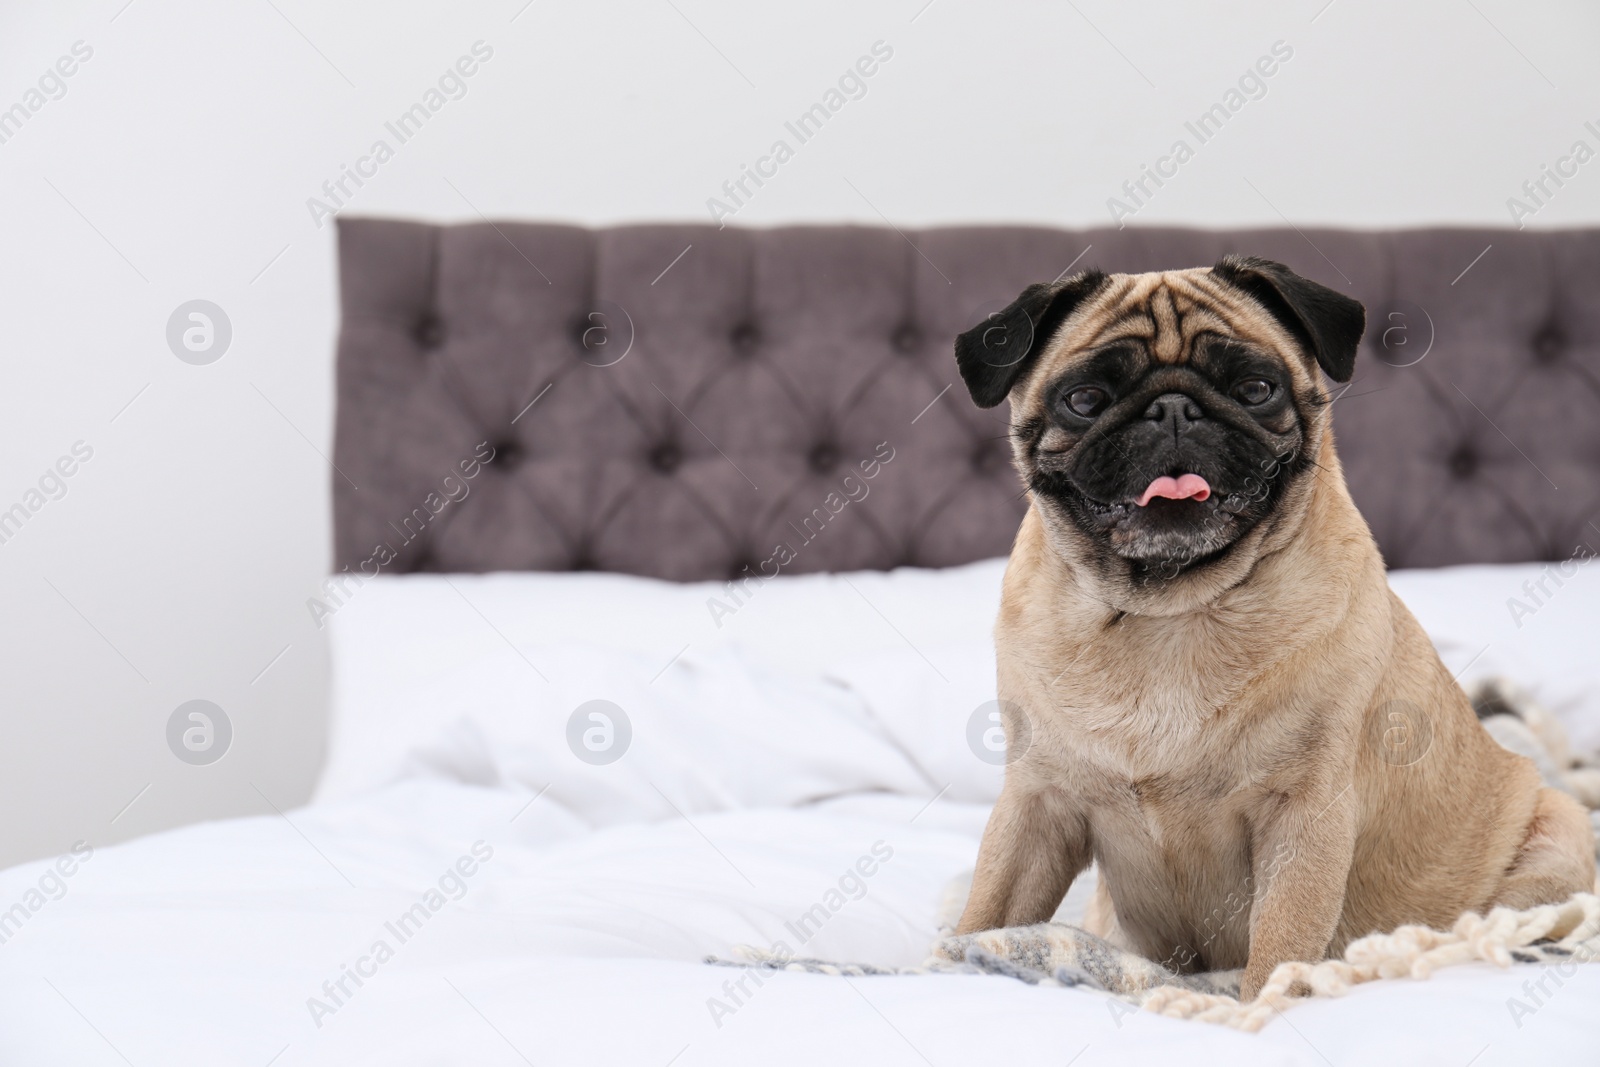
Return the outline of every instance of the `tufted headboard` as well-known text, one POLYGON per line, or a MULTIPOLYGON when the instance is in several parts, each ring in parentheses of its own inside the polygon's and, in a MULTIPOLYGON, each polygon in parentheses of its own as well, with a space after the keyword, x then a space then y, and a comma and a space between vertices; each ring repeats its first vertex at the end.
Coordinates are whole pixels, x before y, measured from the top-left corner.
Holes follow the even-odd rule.
POLYGON ((340 220, 341 318, 334 467, 335 566, 390 572, 599 569, 681 580, 721 579, 775 560, 784 573, 951 565, 1007 553, 1024 505, 1005 442, 1006 408, 976 410, 956 377, 952 337, 1032 283, 1092 265, 1123 272, 1208 265, 1230 250, 1267 256, 1364 301, 1370 321, 1354 380, 1334 405, 1337 442, 1352 490, 1392 567, 1567 558, 1578 543, 1600 548, 1600 230, 1533 233, 1493 230, 1207 232, 1176 229, 1067 231, 1013 226, 906 231, 862 227, 726 228, 662 224, 602 229, 510 223, 438 226, 395 220, 340 220))

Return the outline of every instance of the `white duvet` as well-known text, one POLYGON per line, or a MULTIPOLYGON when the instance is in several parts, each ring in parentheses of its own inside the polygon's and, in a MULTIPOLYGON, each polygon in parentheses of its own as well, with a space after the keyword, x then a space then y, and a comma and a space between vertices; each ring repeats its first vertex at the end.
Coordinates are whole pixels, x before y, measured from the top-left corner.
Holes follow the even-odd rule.
MULTIPOLYGON (((334 615, 336 704, 330 760, 313 806, 293 812, 193 827, 0 872, 0 1022, 0 1064, 711 1064, 1169 1064, 1489 1064, 1600 1062, 1600 967, 1584 966, 1558 984, 1537 967, 1448 969, 1426 982, 1378 981, 1337 1000, 1307 1002, 1256 1035, 1126 1012, 1102 995, 975 976, 853 978, 747 972, 700 962, 743 943, 840 960, 913 965, 926 953, 942 888, 970 865, 1000 776, 972 725, 994 693, 989 642, 1001 564, 947 570, 786 579, 749 592, 597 575, 382 578, 355 591, 334 615)), ((1583 748, 1600 741, 1600 581, 1580 572, 1530 616, 1507 609, 1537 566, 1396 574, 1393 580, 1462 678, 1506 673, 1559 713, 1583 748)))

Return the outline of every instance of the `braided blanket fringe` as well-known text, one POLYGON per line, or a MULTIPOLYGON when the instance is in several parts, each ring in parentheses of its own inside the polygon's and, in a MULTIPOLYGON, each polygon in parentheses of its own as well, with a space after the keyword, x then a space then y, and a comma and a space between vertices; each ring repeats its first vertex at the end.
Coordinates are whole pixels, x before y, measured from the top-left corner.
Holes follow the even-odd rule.
POLYGON ((891 967, 790 957, 749 946, 737 946, 733 958, 706 957, 707 964, 857 977, 890 975, 983 974, 1007 976, 1036 985, 1096 989, 1134 1006, 1169 1018, 1197 1020, 1254 1033, 1305 996, 1339 997, 1358 984, 1383 979, 1426 979, 1441 968, 1482 961, 1504 966, 1519 963, 1567 963, 1600 961, 1600 896, 1582 892, 1564 903, 1519 910, 1497 907, 1484 916, 1466 913, 1447 931, 1407 925, 1387 934, 1369 935, 1350 944, 1342 958, 1315 963, 1287 962, 1276 968, 1255 1000, 1244 1004, 1236 998, 1240 971, 1181 976, 1067 924, 1051 923, 944 938, 935 945, 933 954, 921 966, 891 967))
MULTIPOLYGON (((1283 963, 1274 970, 1253 1002, 1238 1001, 1241 970, 1182 975, 1066 923, 1050 922, 956 936, 954 931, 972 881, 970 872, 949 882, 941 893, 934 922, 939 935, 928 958, 918 967, 891 967, 800 958, 746 946, 735 948, 736 959, 706 958, 706 962, 726 966, 850 976, 953 974, 997 974, 1032 984, 1102 991, 1131 1011, 1141 1009, 1170 1018, 1203 1021, 1253 1033, 1306 997, 1340 997, 1356 985, 1381 979, 1425 980, 1441 968, 1477 962, 1561 965, 1600 962, 1600 896, 1581 892, 1563 903, 1519 910, 1497 906, 1484 915, 1466 913, 1446 931, 1411 925, 1352 941, 1340 959, 1283 963)), ((1487 730, 1505 746, 1535 759, 1548 785, 1572 793, 1588 807, 1600 838, 1600 761, 1573 759, 1556 718, 1503 678, 1477 684, 1470 696, 1487 730)))
POLYGON ((1449 932, 1407 925, 1389 934, 1371 935, 1351 943, 1342 959, 1313 963, 1288 962, 1275 969, 1255 1001, 1243 1004, 1231 997, 1207 994, 1171 985, 1157 987, 1140 1001, 1142 1008, 1167 1017, 1207 1021, 1254 1033, 1300 998, 1290 995, 1290 988, 1301 982, 1316 996, 1340 996, 1356 985, 1384 978, 1426 979, 1438 968, 1480 961, 1508 967, 1512 962, 1587 962, 1600 958, 1600 897, 1587 893, 1575 895, 1565 903, 1518 910, 1495 907, 1486 917, 1471 913, 1462 916, 1449 932))

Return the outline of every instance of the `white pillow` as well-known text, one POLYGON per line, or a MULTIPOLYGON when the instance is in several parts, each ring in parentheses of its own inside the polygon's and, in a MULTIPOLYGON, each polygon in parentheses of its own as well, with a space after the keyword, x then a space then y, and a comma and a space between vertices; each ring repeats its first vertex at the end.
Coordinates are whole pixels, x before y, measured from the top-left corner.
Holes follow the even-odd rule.
MULTIPOLYGON (((798 763, 821 758, 817 767, 788 766, 781 789, 764 792, 736 777, 739 802, 802 798, 823 787, 899 788, 982 802, 997 796, 1002 774, 970 740, 973 714, 995 697, 992 636, 1005 560, 990 560, 960 568, 784 577, 742 593, 717 583, 678 584, 611 574, 516 574, 382 577, 359 588, 332 616, 335 686, 330 751, 317 799, 343 797, 422 769, 473 779, 514 779, 537 789, 562 758, 578 763, 549 723, 582 702, 582 669, 650 709, 659 693, 690 694, 697 685, 723 702, 758 702, 770 733, 744 731, 721 707, 688 717, 682 729, 703 741, 699 756, 773 770, 751 746, 781 736, 798 763), (569 640, 593 646, 557 669, 546 650, 527 654, 563 688, 561 699, 519 725, 516 693, 538 679, 510 646, 532 650, 569 640), (784 715, 808 716, 812 707, 833 743, 860 746, 861 761, 843 763, 778 727, 784 715), (852 715, 820 678, 849 687, 881 729, 843 730, 852 715), (679 654, 701 674, 680 676, 673 667, 652 686, 648 681, 679 654), (880 746, 886 738, 905 755, 894 771, 880 746), (468 693, 495 713, 476 712, 464 702, 468 693)), ((1564 721, 1579 752, 1600 748, 1600 580, 1584 565, 1535 604, 1523 584, 1540 580, 1548 564, 1394 571, 1389 578, 1465 684, 1498 673, 1525 687, 1564 721), (1535 608, 1532 615, 1507 604, 1512 599, 1535 608)), ((663 777, 691 803, 702 803, 732 770, 716 764, 699 768, 709 779, 684 776, 680 751, 663 777)), ((625 790, 575 793, 608 815, 649 799, 631 783, 625 790)))
POLYGON ((1003 782, 1003 737, 999 731, 995 658, 992 639, 925 646, 926 661, 912 650, 892 649, 841 658, 828 668, 828 676, 860 695, 870 710, 948 800, 993 803, 1003 782))
POLYGON ((416 775, 439 775, 486 786, 515 785, 544 796, 596 826, 712 811, 759 807, 789 807, 842 794, 877 791, 910 794, 929 791, 927 782, 880 730, 854 693, 817 677, 783 673, 752 663, 733 648, 686 653, 665 667, 638 654, 585 643, 497 649, 439 674, 392 707, 388 727, 346 758, 343 779, 374 786, 416 775))
MULTIPOLYGON (((1546 578, 1547 597, 1534 586, 1531 596, 1524 583, 1537 583, 1550 564, 1528 564, 1394 571, 1389 583, 1426 629, 1447 666, 1466 685, 1496 674, 1517 683, 1562 720, 1578 753, 1600 751, 1600 573, 1600 566, 1583 566, 1560 587, 1546 578), (1529 615, 1534 595, 1542 602, 1529 615)), ((827 674, 861 694, 874 715, 951 799, 993 803, 1004 777, 972 721, 997 711, 994 655, 989 639, 923 647, 937 672, 919 655, 901 648, 843 657, 830 664, 827 674)), ((998 574, 992 600, 998 605, 998 574)))
POLYGON ((1600 752, 1600 563, 1566 563, 1570 576, 1560 572, 1561 565, 1544 563, 1394 571, 1389 582, 1425 628, 1447 666, 1466 685, 1495 674, 1513 681, 1556 715, 1567 729, 1575 753, 1600 752))
POLYGON ((783 576, 766 584, 731 590, 726 583, 676 583, 605 573, 380 576, 329 602, 333 684, 329 754, 316 795, 319 800, 336 799, 389 779, 394 761, 375 754, 400 741, 391 734, 402 715, 432 713, 416 703, 419 689, 447 684, 489 653, 512 656, 511 648, 572 641, 635 653, 649 662, 649 678, 675 657, 735 646, 750 663, 814 679, 839 658, 886 649, 909 650, 953 642, 989 643, 1005 561, 993 560, 945 570, 905 569, 844 575, 783 576))

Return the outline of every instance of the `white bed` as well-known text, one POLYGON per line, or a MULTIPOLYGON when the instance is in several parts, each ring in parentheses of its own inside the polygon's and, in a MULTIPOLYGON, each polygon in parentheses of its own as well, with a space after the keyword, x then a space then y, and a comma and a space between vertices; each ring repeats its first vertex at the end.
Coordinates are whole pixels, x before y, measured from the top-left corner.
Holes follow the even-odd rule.
MULTIPOLYGON (((976 976, 846 978, 784 973, 753 978, 701 958, 780 941, 808 957, 914 965, 925 955, 941 890, 971 863, 1000 771, 968 748, 968 720, 993 693, 990 640, 1001 562, 952 569, 781 579, 732 604, 725 589, 602 575, 411 576, 367 583, 332 618, 337 687, 330 759, 314 804, 299 811, 192 827, 0 873, 0 908, 13 908, 0 949, 0 1064, 387 1064, 991 1064, 1142 1063, 1495 1065, 1600 1061, 1600 966, 1583 966, 1529 1016, 1509 1010, 1542 968, 1452 968, 1425 982, 1377 981, 1341 999, 1305 1003, 1255 1035, 1120 1010, 1104 995, 976 976), (567 747, 572 710, 597 698, 627 709, 632 741, 615 762, 588 765, 567 747), (710 611, 711 596, 737 610, 710 611)), ((1581 750, 1600 745, 1600 582, 1584 570, 1520 624, 1506 606, 1539 565, 1397 573, 1393 580, 1463 679, 1502 673, 1560 715, 1581 750)))

